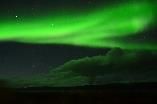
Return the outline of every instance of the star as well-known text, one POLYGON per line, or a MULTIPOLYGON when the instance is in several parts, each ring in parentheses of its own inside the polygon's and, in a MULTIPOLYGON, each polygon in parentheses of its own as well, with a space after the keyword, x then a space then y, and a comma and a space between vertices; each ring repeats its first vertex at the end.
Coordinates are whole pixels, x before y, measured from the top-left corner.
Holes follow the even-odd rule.
POLYGON ((15 17, 18 18, 17 14, 15 17))

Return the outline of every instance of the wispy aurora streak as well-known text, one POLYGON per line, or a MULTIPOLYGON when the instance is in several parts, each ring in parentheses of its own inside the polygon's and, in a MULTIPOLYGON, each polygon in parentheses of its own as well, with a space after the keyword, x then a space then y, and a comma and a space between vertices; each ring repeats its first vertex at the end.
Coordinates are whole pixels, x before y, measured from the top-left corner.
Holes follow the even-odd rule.
POLYGON ((123 38, 127 36, 131 36, 136 34, 137 33, 141 32, 146 29, 155 22, 156 12, 155 4, 148 2, 136 2, 132 3, 128 2, 130 3, 125 3, 108 7, 100 8, 96 10, 85 13, 80 14, 80 13, 71 12, 70 14, 65 11, 64 15, 53 15, 45 16, 34 19, 25 19, 27 20, 21 22, 17 22, 17 20, 11 20, 5 21, 0 23, 0 40, 3 41, 11 40, 12 41, 28 43, 45 44, 66 44, 82 46, 93 47, 118 47, 126 49, 157 49, 157 44, 143 43, 142 44, 136 43, 128 43, 123 41, 115 40, 115 37, 118 37, 123 38))

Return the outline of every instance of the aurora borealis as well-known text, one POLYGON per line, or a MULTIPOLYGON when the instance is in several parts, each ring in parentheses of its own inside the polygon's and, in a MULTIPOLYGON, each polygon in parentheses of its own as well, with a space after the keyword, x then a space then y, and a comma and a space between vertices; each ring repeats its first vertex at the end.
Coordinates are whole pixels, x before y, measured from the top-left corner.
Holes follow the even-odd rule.
POLYGON ((87 11, 82 13, 78 13, 73 10, 67 10, 65 9, 64 13, 59 14, 59 9, 56 14, 50 12, 48 15, 44 15, 36 18, 25 18, 21 23, 17 20, 21 17, 16 15, 14 19, 6 20, 4 19, 0 24, 0 41, 11 41, 28 43, 35 44, 66 44, 79 46, 94 47, 105 47, 109 48, 118 47, 125 49, 147 49, 152 50, 157 48, 155 43, 148 42, 140 43, 142 44, 129 42, 124 41, 124 38, 130 36, 134 36, 150 27, 154 26, 156 22, 155 17, 156 19, 156 5, 152 2, 143 1, 145 2, 129 2, 117 4, 105 7, 101 7, 87 11), (121 40, 114 39, 118 37, 121 40))
POLYGON ((89 79, 89 75, 97 74, 96 78, 98 82, 104 81, 105 83, 117 81, 136 81, 147 80, 149 76, 152 76, 150 81, 156 81, 156 71, 157 57, 156 53, 157 49, 157 33, 156 29, 157 21, 157 9, 155 0, 81 0, 13 0, 2 0, 0 3, 0 72, 0 78, 9 80, 14 79, 15 83, 27 84, 36 86, 53 84, 53 86, 60 86, 65 85, 69 86, 82 85, 80 84, 86 85, 89 79))

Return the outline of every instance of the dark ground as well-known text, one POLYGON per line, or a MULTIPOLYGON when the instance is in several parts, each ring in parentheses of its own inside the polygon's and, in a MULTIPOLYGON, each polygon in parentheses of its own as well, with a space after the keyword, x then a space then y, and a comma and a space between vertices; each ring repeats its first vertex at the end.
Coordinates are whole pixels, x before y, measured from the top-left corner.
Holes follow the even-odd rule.
POLYGON ((88 86, 80 87, 56 88, 50 88, 46 87, 38 88, 28 88, 14 89, 10 95, 10 97, 7 96, 5 99, 7 99, 5 100, 10 102, 8 103, 1 103, 4 104, 51 104, 124 104, 137 104, 135 103, 141 104, 148 103, 146 104, 151 104, 151 103, 155 104, 157 95, 157 83, 141 83, 139 84, 133 83, 131 84, 114 84, 102 86, 88 86), (11 95, 15 95, 13 96, 11 98, 11 95))

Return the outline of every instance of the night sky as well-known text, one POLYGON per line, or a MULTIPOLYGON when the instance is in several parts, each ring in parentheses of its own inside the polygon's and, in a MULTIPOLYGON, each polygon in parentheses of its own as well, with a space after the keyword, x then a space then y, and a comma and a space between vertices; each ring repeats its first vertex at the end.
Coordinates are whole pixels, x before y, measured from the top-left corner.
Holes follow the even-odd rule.
POLYGON ((27 75, 43 73, 47 72, 50 69, 56 68, 58 66, 64 64, 64 63, 73 59, 77 59, 88 56, 101 55, 105 54, 106 53, 108 49, 98 49, 79 47, 68 46, 58 45, 32 45, 15 43, 11 43, 7 42, 9 43, 1 43, 0 46, 1 47, 0 52, 0 74, 3 75, 27 75))
MULTIPOLYGON (((99 54, 103 54, 106 53, 106 49, 97 49, 85 48, 69 46, 59 45, 39 45, 23 44, 11 42, 1 42, 0 45, 0 76, 21 75, 19 76, 43 73, 47 72, 50 69, 54 68, 72 59, 75 59, 87 56, 91 56, 99 54)), ((17 18, 21 21, 29 15, 29 18, 37 17, 51 10, 55 10, 56 8, 60 9, 64 9, 65 6, 69 8, 85 8, 88 6, 93 7, 91 6, 96 6, 94 0, 75 0, 75 2, 72 2, 72 0, 52 0, 54 1, 48 0, 1 0, 0 3, 0 9, 1 15, 0 17, 2 21, 5 18, 11 19, 15 19, 17 18)))
MULTIPOLYGON (((1 41, 0 46, 0 76, 6 77, 11 76, 17 75, 20 76, 26 76, 34 74, 39 74, 48 72, 51 69, 55 68, 60 65, 64 64, 64 63, 73 59, 78 59, 83 57, 90 56, 103 55, 108 52, 109 48, 92 48, 77 46, 68 45, 40 44, 30 44, 14 42, 12 40, 8 40, 8 42, 5 42, 1 41)), ((68 10, 68 9, 72 10, 73 9, 77 11, 79 13, 83 12, 86 13, 90 10, 103 6, 107 6, 111 4, 122 3, 118 0, 66 0, 1 0, 0 3, 0 22, 3 22, 3 20, 13 20, 18 22, 16 23, 22 23, 26 19, 30 19, 38 17, 41 17, 42 15, 46 15, 50 13, 50 11, 56 13, 57 10, 61 10, 63 14, 65 9, 68 10)), ((147 31, 146 31, 142 33, 137 37, 138 36, 131 37, 127 37, 126 41, 130 42, 135 41, 136 43, 140 42, 153 40, 154 43, 156 40, 156 30, 154 29, 147 31)))

